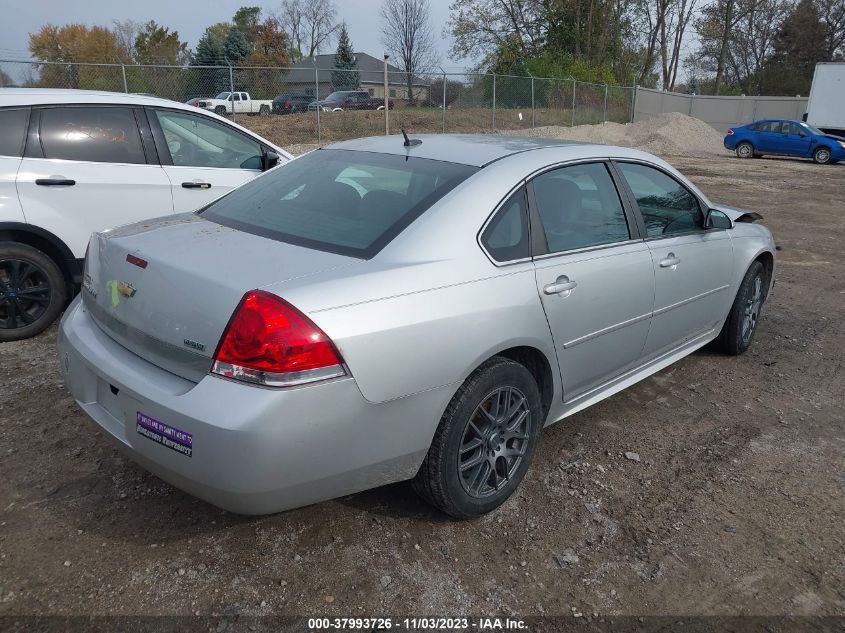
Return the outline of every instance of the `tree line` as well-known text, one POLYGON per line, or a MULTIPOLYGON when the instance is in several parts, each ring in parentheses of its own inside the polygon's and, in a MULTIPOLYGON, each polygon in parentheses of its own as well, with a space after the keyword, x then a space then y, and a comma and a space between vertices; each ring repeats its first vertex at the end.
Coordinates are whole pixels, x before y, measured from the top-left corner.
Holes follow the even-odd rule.
MULTIPOLYGON (((451 42, 450 59, 474 64, 474 70, 503 74, 574 79, 590 82, 651 87, 702 94, 807 94, 816 62, 845 60, 845 0, 450 0, 450 16, 441 34, 451 42)), ((229 21, 208 25, 193 51, 175 31, 154 21, 141 24, 128 20, 107 26, 49 25, 30 35, 30 50, 35 59, 57 63, 42 66, 31 84, 101 88, 105 71, 73 65, 75 61, 174 66, 155 70, 129 70, 133 91, 148 91, 173 97, 196 96, 229 85, 228 65, 253 68, 239 71, 238 83, 270 92, 284 87, 279 73, 258 68, 282 66, 319 54, 337 42, 332 83, 339 88, 357 88, 356 60, 349 34, 333 0, 283 0, 275 12, 266 13, 256 6, 240 7, 229 21), (203 66, 220 67, 210 73, 203 66)), ((379 10, 381 42, 391 55, 391 63, 405 72, 409 95, 416 76, 436 67, 435 41, 437 36, 431 22, 429 0, 383 0, 379 10)), ((448 84, 439 88, 454 96, 461 86, 448 84)))
POLYGON ((451 56, 455 59, 480 59, 479 67, 505 74, 528 74, 651 87, 707 94, 807 94, 817 62, 845 60, 845 0, 452 0, 446 33, 452 38, 451 56))

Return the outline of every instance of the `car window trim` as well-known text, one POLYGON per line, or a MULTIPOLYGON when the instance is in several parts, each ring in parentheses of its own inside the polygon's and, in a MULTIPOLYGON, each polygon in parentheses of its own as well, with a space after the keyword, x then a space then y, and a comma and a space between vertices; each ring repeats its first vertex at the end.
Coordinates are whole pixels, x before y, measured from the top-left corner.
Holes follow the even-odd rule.
POLYGON ((649 236, 645 227, 644 219, 634 194, 618 165, 622 163, 637 164, 652 168, 662 173, 674 181, 691 195, 695 201, 701 214, 703 222, 706 217, 707 207, 700 198, 675 176, 660 166, 650 162, 631 158, 614 158, 611 162, 615 163, 614 167, 618 170, 621 181, 629 196, 638 217, 638 222, 641 224, 644 241, 649 242, 683 236, 703 234, 709 231, 705 227, 655 236, 649 236))
POLYGON ((528 192, 529 216, 529 236, 531 240, 531 254, 534 259, 547 259, 551 257, 589 251, 642 241, 641 229, 634 211, 626 202, 625 193, 621 190, 612 165, 612 159, 594 157, 565 162, 552 166, 548 166, 531 174, 526 180, 526 184, 528 192), (625 240, 558 251, 550 252, 541 218, 538 209, 533 184, 535 179, 551 171, 584 164, 601 164, 605 167, 614 186, 622 208, 629 234, 629 238, 625 240))
POLYGON ((500 267, 531 261, 532 237, 531 223, 526 180, 519 180, 517 185, 510 189, 506 195, 495 205, 494 209, 488 216, 478 232, 476 236, 476 242, 488 258, 495 266, 500 267), (523 189, 524 202, 526 210, 526 229, 528 232, 528 247, 529 253, 526 257, 508 260, 497 260, 489 251, 484 244, 482 238, 489 225, 504 211, 504 206, 510 201, 512 197, 519 189, 523 189))
POLYGON ((157 163, 151 163, 144 146, 142 132, 135 111, 138 106, 130 104, 73 102, 69 103, 41 104, 31 106, 30 124, 24 151, 24 158, 65 161, 72 163, 104 165, 102 164, 142 166, 157 165, 157 163), (101 161, 81 160, 62 158, 47 158, 43 148, 41 134, 42 113, 46 110, 57 109, 68 109, 70 108, 121 108, 130 112, 135 123, 144 154, 145 162, 141 163, 131 162, 101 161))
POLYGON ((0 107, 0 112, 9 111, 26 110, 26 120, 24 126, 24 133, 19 144, 18 150, 16 155, 9 155, 0 153, 0 157, 17 159, 21 159, 24 157, 24 153, 29 133, 29 128, 31 116, 31 106, 26 105, 24 106, 18 105, 16 106, 8 106, 0 107))
POLYGON ((163 131, 156 115, 156 111, 174 112, 189 116, 193 116, 208 120, 213 124, 218 124, 249 141, 257 144, 262 154, 269 151, 276 152, 276 150, 257 139, 226 123, 205 115, 200 112, 195 112, 178 108, 173 108, 154 106, 145 106, 148 120, 152 130, 152 135, 162 166, 167 166, 197 169, 218 169, 247 171, 261 173, 262 169, 258 170, 226 167, 207 167, 182 165, 178 166, 174 165, 163 131))

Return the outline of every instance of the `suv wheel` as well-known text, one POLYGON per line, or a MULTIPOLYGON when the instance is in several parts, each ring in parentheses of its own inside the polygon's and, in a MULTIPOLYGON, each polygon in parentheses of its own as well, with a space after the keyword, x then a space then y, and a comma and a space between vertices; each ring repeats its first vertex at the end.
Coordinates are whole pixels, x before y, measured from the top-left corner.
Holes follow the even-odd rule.
POLYGON ((29 338, 41 332, 53 323, 64 307, 67 297, 67 288, 63 275, 54 261, 42 252, 28 245, 14 242, 0 242, 0 341, 11 341, 29 338))
POLYGON ((828 164, 831 160, 831 154, 830 150, 826 147, 823 146, 816 149, 813 154, 813 159, 815 163, 820 164, 828 164))
POLYGON ((523 365, 502 357, 494 357, 476 370, 459 389, 443 415, 426 458, 412 483, 413 488, 422 498, 451 516, 458 518, 478 517, 500 506, 517 488, 529 467, 543 422, 542 407, 539 390, 533 376, 523 365))

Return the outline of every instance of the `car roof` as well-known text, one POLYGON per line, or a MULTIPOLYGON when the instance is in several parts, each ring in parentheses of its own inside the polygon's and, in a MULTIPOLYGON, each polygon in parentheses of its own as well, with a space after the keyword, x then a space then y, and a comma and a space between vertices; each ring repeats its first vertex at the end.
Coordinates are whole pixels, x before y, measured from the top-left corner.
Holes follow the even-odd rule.
POLYGON ((100 103, 127 105, 154 105, 192 109, 192 107, 182 103, 158 97, 128 93, 88 90, 41 88, 0 88, 0 106, 21 105, 46 105, 51 104, 100 103))
POLYGON ((509 136, 494 134, 435 134, 408 134, 411 138, 421 140, 420 144, 409 147, 404 147, 404 137, 400 135, 370 137, 339 142, 326 146, 326 149, 336 149, 411 156, 481 167, 511 155, 542 148, 576 146, 583 147, 589 145, 581 142, 547 138, 509 136))

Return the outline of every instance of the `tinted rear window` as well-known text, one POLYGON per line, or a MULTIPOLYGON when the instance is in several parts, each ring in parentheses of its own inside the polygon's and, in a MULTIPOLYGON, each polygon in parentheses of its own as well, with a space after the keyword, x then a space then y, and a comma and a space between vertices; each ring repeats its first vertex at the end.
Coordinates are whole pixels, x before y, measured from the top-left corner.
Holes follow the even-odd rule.
POLYGON ((29 111, 25 107, 24 109, 4 109, 0 110, 0 155, 5 156, 22 157, 22 152, 23 142, 25 137, 29 111))
POLYGON ((40 136, 45 158, 96 162, 142 164, 146 163, 139 132, 132 110, 127 107, 67 107, 45 108, 41 113, 40 136))
POLYGON ((201 212, 204 218, 243 231, 307 247, 363 258, 371 258, 435 202, 475 172, 477 168, 464 165, 404 156, 340 150, 316 150, 238 189, 208 206, 201 212))

